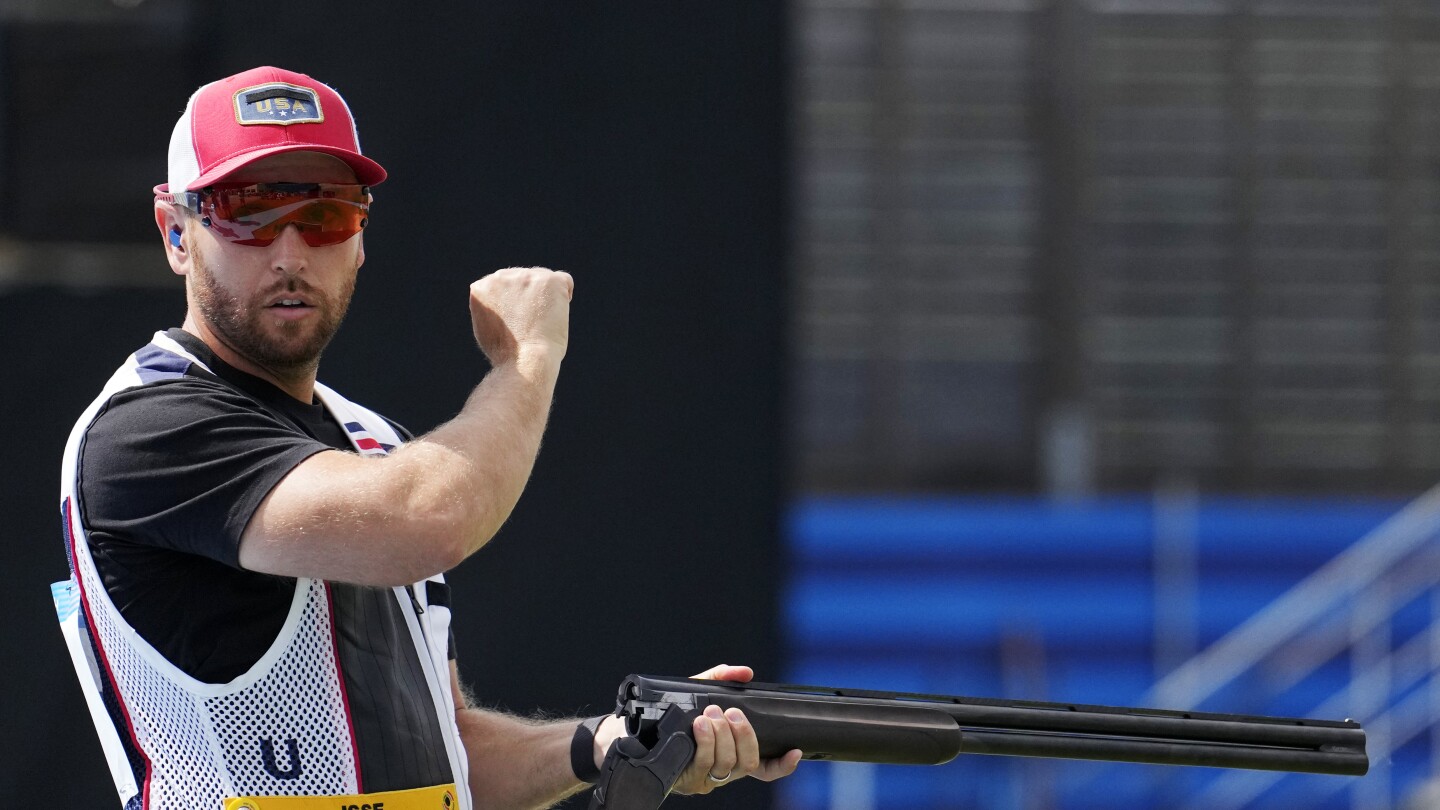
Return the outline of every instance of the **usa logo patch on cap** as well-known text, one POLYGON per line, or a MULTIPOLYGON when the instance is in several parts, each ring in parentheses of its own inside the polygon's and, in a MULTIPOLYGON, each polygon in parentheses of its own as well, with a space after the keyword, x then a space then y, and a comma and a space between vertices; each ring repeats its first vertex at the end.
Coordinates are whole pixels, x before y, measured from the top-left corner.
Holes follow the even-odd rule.
POLYGON ((325 119, 316 92, 311 89, 291 84, 277 82, 245 88, 234 93, 234 104, 237 122, 242 125, 272 124, 287 125, 297 123, 321 123, 325 119))

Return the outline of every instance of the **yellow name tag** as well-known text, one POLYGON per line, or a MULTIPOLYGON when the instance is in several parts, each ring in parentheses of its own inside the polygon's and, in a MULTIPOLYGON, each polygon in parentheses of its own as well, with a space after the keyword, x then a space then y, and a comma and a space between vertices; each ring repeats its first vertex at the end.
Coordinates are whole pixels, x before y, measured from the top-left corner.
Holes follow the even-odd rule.
POLYGON ((458 810, 457 795, 454 784, 432 787, 356 795, 320 796, 265 796, 226 798, 222 810, 458 810))

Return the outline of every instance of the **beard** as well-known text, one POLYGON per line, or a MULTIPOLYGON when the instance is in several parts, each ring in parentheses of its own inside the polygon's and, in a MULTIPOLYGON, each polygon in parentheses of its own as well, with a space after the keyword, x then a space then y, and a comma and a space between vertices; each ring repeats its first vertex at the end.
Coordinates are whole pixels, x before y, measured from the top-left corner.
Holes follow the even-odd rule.
POLYGON ((278 377, 286 378, 311 374, 317 369, 321 354, 341 325, 355 289, 355 274, 351 272, 345 285, 333 299, 302 279, 290 276, 269 288, 249 302, 244 301, 221 285, 197 251, 192 257, 195 301, 198 309, 217 336, 232 350, 278 377), (260 302, 281 293, 301 293, 315 306, 317 318, 294 322, 267 318, 266 308, 260 302))

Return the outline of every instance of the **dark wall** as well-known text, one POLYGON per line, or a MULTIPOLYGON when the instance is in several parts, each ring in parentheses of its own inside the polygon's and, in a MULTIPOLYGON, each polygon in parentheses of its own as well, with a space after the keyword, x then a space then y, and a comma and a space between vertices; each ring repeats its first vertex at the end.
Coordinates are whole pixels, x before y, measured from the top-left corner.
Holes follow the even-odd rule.
MULTIPOLYGON (((537 264, 568 270, 578 279, 570 346, 541 460, 516 513, 493 543, 454 572, 461 671, 483 701, 521 712, 607 710, 619 679, 631 671, 689 674, 715 663, 748 663, 777 678, 776 605, 780 471, 784 213, 783 5, 626 4, 622 14, 603 4, 516 4, 451 10, 395 4, 346 4, 343 18, 299 4, 265 2, 209 7, 186 28, 186 88, 264 62, 299 69, 338 87, 356 111, 364 147, 392 173, 379 190, 355 307, 322 366, 322 380, 420 431, 449 418, 485 370, 469 332, 465 297, 469 281, 499 266, 537 264)), ((15 434, 1 489, 7 521, 3 566, 14 584, 2 596, 11 666, 0 701, 15 733, 0 744, 0 793, 80 807, 106 807, 114 798, 44 593, 65 571, 55 507, 59 456, 69 425, 116 364, 154 330, 178 323, 184 303, 175 289, 82 294, 38 287, 0 293, 0 340, 12 358, 0 408, 15 434), (67 779, 55 780, 54 762, 66 762, 67 779)), ((723 790, 695 806, 764 807, 766 793, 758 786, 723 790)), ((136 189, 135 216, 148 217, 148 184, 164 179, 164 139, 151 143, 151 179, 136 189)), ((107 75, 118 88, 142 85, 143 75, 107 75)), ((182 91, 162 129, 167 132, 185 102, 182 91)), ((128 124, 119 121, 112 137, 125 141, 128 124)), ((167 273, 157 242, 154 272, 167 273)), ((153 141, 153 121, 135 128, 153 141)))

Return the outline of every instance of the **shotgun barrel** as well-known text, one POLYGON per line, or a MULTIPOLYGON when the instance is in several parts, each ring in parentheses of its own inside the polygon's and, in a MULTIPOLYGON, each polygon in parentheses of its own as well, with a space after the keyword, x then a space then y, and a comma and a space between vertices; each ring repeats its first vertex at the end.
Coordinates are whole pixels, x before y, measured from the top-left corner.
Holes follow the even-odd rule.
POLYGON ((709 705, 740 708, 755 728, 765 756, 776 756, 794 747, 804 750, 807 759, 908 764, 941 764, 960 754, 1024 756, 1287 771, 1360 776, 1368 771, 1365 732, 1355 722, 992 699, 793 685, 716 681, 633 675, 622 683, 617 709, 637 736, 671 704, 696 713, 709 705))

